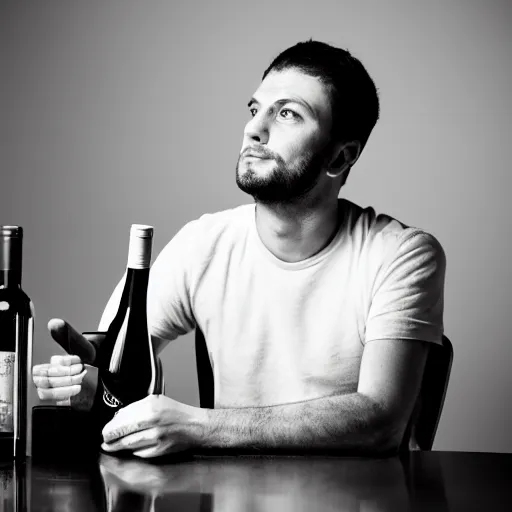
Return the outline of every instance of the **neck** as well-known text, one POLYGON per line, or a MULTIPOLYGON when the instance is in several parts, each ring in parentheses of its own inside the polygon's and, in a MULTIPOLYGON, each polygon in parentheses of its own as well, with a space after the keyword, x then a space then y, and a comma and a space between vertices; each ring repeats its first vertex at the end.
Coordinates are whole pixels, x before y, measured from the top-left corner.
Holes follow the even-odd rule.
POLYGON ((336 196, 335 200, 326 201, 316 204, 301 205, 293 204, 265 204, 258 202, 256 206, 256 227, 261 240, 268 250, 283 262, 296 262, 304 260, 316 254, 325 248, 333 239, 338 229, 338 200, 336 196))

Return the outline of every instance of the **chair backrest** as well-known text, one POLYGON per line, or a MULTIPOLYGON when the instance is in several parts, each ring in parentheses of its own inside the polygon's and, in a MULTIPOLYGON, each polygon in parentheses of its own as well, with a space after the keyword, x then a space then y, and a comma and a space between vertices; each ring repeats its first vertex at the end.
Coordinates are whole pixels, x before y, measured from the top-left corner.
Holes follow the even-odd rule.
MULTIPOLYGON (((453 348, 449 339, 443 335, 442 345, 430 344, 419 396, 418 406, 415 411, 404 436, 404 442, 401 449, 407 450, 410 436, 412 427, 414 426, 416 440, 421 450, 431 450, 433 444, 443 407, 451 371, 453 356, 453 348)), ((209 355, 204 337, 200 329, 196 329, 195 338, 196 361, 200 403, 200 408, 214 408, 214 379, 209 355)))
POLYGON ((453 347, 448 337, 442 336, 442 345, 431 344, 427 359, 420 391, 418 414, 413 419, 415 427, 415 437, 419 447, 422 450, 431 450, 437 430, 443 408, 451 372, 453 357, 453 347))
POLYGON ((196 328, 195 335, 195 343, 196 365, 198 378, 198 382, 200 405, 201 408, 214 408, 214 381, 212 368, 210 359, 203 333, 199 328, 196 328))

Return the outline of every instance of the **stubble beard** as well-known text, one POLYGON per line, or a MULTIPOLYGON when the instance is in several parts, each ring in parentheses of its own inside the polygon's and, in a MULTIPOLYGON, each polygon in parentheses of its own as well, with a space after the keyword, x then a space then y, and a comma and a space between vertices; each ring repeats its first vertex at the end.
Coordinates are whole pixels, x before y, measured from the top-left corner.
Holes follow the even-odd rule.
MULTIPOLYGON (((323 166, 323 154, 310 152, 304 155, 298 163, 289 167, 280 156, 274 153, 268 158, 274 161, 274 168, 265 176, 258 176, 251 163, 243 175, 240 171, 240 167, 243 156, 239 157, 236 168, 236 184, 244 192, 252 196, 256 202, 273 205, 296 202, 306 197, 319 180, 323 166)), ((261 162, 256 161, 256 166, 261 162)))

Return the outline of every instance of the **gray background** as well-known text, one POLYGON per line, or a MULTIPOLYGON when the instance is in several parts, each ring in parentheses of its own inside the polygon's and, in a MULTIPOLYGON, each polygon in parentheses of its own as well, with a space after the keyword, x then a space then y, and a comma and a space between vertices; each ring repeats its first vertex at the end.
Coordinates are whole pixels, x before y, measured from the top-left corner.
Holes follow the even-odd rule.
MULTIPOLYGON (((350 49, 364 63, 380 90, 383 115, 341 194, 363 206, 370 205, 411 225, 420 226, 438 236, 447 254, 445 325, 455 349, 455 359, 444 411, 434 449, 512 452, 510 397, 512 379, 510 227, 512 178, 509 162, 512 123, 511 2, 504 1, 325 1, 135 2, 68 1, 4 2, 0 6, 0 224, 21 224, 25 229, 24 287, 34 301, 36 310, 35 363, 47 361, 58 349, 45 330, 49 318, 64 317, 79 330, 94 330, 107 299, 125 267, 130 223, 145 223, 155 225, 155 256, 184 223, 201 215, 252 201, 235 187, 234 169, 248 115, 246 105, 271 59, 284 48, 311 37, 350 49)), ((169 396, 190 404, 198 404, 192 334, 169 346, 163 354, 169 396)))

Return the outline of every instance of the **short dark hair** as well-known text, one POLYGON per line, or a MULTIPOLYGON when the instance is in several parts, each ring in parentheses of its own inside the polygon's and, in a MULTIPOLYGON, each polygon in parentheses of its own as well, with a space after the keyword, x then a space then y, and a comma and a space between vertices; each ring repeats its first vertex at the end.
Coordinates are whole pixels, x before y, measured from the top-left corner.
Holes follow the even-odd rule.
POLYGON ((333 123, 331 135, 335 140, 346 141, 358 140, 364 146, 379 117, 379 100, 377 90, 373 81, 360 61, 351 55, 349 51, 318 41, 308 40, 297 44, 285 50, 277 56, 263 74, 262 80, 272 71, 280 71, 292 68, 319 79, 327 88, 330 97, 333 123))

